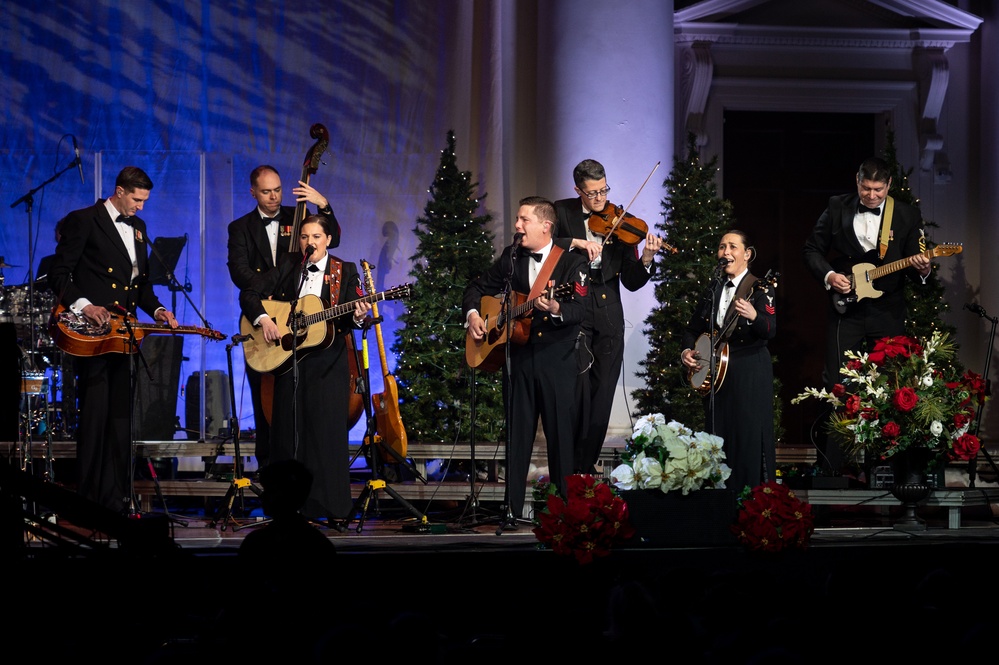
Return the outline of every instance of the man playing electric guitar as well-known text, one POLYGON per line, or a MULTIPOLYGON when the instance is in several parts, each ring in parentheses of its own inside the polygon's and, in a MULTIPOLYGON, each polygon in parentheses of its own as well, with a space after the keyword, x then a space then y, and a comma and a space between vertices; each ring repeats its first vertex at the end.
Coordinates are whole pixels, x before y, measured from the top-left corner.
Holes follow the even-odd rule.
MULTIPOLYGON (((824 364, 823 383, 828 390, 841 381, 839 370, 847 350, 859 351, 881 337, 905 334, 906 304, 904 297, 904 278, 923 283, 931 270, 931 261, 924 253, 923 223, 919 209, 896 200, 888 195, 892 184, 891 169, 883 159, 869 158, 861 164, 856 175, 856 192, 831 197, 828 206, 819 218, 804 246, 803 257, 808 269, 830 294, 842 294, 844 298, 830 298, 824 364), (881 265, 907 258, 911 267, 887 275, 875 281, 873 285, 881 296, 847 302, 855 287, 850 276, 835 270, 829 256, 851 263, 865 262, 881 265), (836 305, 842 301, 846 306, 839 312, 836 305)), ((825 449, 829 471, 838 472, 844 464, 836 443, 830 443, 825 449)))

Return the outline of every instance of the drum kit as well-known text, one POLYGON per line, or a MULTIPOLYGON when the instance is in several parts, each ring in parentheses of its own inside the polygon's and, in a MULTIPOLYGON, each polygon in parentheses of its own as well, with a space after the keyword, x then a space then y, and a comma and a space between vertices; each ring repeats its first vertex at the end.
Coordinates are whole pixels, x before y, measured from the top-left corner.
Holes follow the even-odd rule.
POLYGON ((72 359, 57 347, 49 333, 49 318, 55 305, 55 297, 44 280, 13 286, 6 286, 3 269, 17 267, 7 264, 0 256, 0 323, 13 323, 21 356, 21 437, 73 439, 75 418, 75 379, 71 365, 72 359))

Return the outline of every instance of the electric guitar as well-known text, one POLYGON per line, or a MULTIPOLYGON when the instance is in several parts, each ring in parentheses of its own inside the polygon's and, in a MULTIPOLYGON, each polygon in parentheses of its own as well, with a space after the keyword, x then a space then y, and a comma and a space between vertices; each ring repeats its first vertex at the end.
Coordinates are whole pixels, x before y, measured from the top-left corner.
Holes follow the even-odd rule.
POLYGON ((223 340, 227 337, 218 330, 189 326, 179 326, 173 329, 167 323, 139 323, 133 315, 124 315, 111 312, 110 322, 100 325, 91 323, 85 317, 76 315, 59 303, 53 310, 49 325, 49 330, 58 348, 69 355, 86 357, 112 353, 138 353, 138 346, 132 344, 132 333, 139 344, 146 334, 197 334, 213 340, 223 340))
MULTIPOLYGON (((727 341, 739 317, 731 317, 724 329, 710 333, 702 333, 698 338, 694 347, 695 354, 702 362, 694 368, 688 368, 688 380, 692 388, 702 396, 710 392, 713 384, 716 392, 722 387, 728 369, 729 353, 729 345, 727 341), (714 353, 714 380, 712 381, 711 368, 709 360, 714 353)), ((771 292, 777 285, 781 273, 774 273, 771 269, 764 278, 755 282, 746 298, 750 299, 756 291, 771 292)))
MULTIPOLYGON (((389 371, 380 323, 375 323, 375 328, 380 360, 383 376, 384 391, 371 396, 376 419, 376 427, 384 445, 390 448, 398 457, 398 462, 407 458, 407 435, 401 418, 397 385, 394 377, 389 371)), ((371 275, 370 264, 362 258, 361 263, 364 274, 366 290, 372 294, 375 288, 371 275)), ((378 319, 377 306, 373 304, 372 312, 373 318, 378 319)))
MULTIPOLYGON (((844 294, 837 292, 831 292, 833 305, 838 314, 846 313, 850 305, 863 299, 880 297, 884 293, 873 287, 873 281, 902 269, 910 267, 909 260, 911 256, 878 267, 870 263, 858 263, 853 265, 849 272, 842 272, 851 280, 851 293, 844 294)), ((962 244, 941 244, 912 256, 924 255, 928 259, 943 256, 949 256, 963 252, 962 244)))
MULTIPOLYGON (((505 354, 505 346, 508 341, 507 320, 503 317, 501 296, 483 296, 480 301, 479 311, 486 324, 486 333, 481 340, 474 340, 470 333, 466 333, 465 360, 470 367, 488 371, 497 371, 503 366, 505 354)), ((511 292, 510 320, 512 331, 509 335, 511 342, 522 345, 527 342, 531 323, 530 315, 538 298, 527 300, 527 294, 511 292)), ((572 281, 555 287, 550 283, 544 295, 550 299, 561 299, 573 294, 574 285, 572 281)))
POLYGON ((324 309, 322 298, 309 293, 298 300, 298 308, 293 313, 290 302, 271 300, 261 301, 265 311, 277 325, 281 336, 276 342, 267 342, 260 331, 243 315, 240 320, 240 333, 248 338, 243 344, 245 362, 255 371, 282 374, 291 368, 294 361, 293 355, 296 349, 301 353, 329 347, 335 336, 335 328, 332 320, 353 311, 356 300, 371 302, 407 298, 411 296, 411 288, 408 284, 373 294, 324 309))

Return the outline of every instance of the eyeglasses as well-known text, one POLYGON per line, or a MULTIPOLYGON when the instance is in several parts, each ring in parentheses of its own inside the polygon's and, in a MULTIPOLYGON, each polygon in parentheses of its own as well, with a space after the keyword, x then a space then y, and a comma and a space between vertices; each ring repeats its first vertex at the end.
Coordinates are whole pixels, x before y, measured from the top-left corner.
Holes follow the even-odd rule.
POLYGON ((611 190, 612 189, 608 186, 599 190, 591 192, 587 192, 582 190, 577 190, 584 196, 589 200, 593 200, 599 197, 606 197, 611 190))

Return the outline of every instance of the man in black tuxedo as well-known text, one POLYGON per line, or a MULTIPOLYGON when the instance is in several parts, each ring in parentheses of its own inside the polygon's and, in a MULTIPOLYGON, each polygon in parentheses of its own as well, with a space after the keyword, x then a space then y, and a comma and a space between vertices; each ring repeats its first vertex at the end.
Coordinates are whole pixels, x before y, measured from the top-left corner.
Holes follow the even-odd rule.
MULTIPOLYGON (((605 241, 604 236, 589 229, 588 221, 592 213, 610 213, 605 168, 598 162, 587 158, 574 167, 573 176, 577 197, 554 202, 557 218, 554 243, 583 255, 589 263, 589 294, 578 352, 580 373, 577 388, 577 424, 574 469, 576 473, 593 473, 604 443, 623 362, 625 339, 625 323, 621 292, 621 285, 633 292, 644 286, 656 271, 655 256, 662 246, 661 238, 649 232, 640 257, 636 245, 629 245, 615 237, 605 241)), ((625 219, 634 217, 627 213, 625 219)))
MULTIPOLYGON (((845 351, 868 351, 879 338, 905 334, 906 304, 904 297, 904 278, 923 284, 931 269, 930 259, 920 253, 924 248, 923 223, 919 209, 888 197, 892 182, 890 167, 883 159, 871 157, 861 164, 856 175, 857 192, 832 196, 804 245, 803 256, 807 268, 829 293, 829 303, 823 381, 827 391, 842 380, 839 372, 845 360, 845 351), (851 302, 850 298, 854 290, 850 275, 853 265, 866 262, 878 266, 905 259, 909 261, 909 267, 873 281, 873 288, 883 293, 880 297, 867 297, 851 302)), ((826 444, 826 462, 832 472, 840 471, 843 461, 838 446, 826 444)))
POLYGON ((575 344, 583 318, 588 278, 586 262, 582 255, 555 247, 551 239, 556 220, 553 202, 539 196, 521 199, 517 216, 515 240, 485 272, 466 286, 463 297, 468 332, 474 340, 482 340, 489 330, 479 311, 482 298, 504 292, 508 279, 511 291, 536 301, 529 315, 529 333, 524 344, 510 343, 505 350, 510 353, 510 372, 504 383, 507 415, 507 520, 511 526, 522 517, 529 471, 539 414, 546 440, 550 480, 565 495, 565 477, 572 474, 575 411, 576 365, 575 344), (543 289, 548 281, 557 286, 571 285, 563 299, 545 297, 543 289), (539 282, 549 272, 548 280, 539 282))
MULTIPOLYGON (((260 165, 250 173, 250 192, 257 204, 255 209, 230 223, 228 227, 228 259, 227 264, 232 282, 241 291, 248 288, 254 277, 275 267, 289 250, 296 209, 292 206, 282 206, 282 186, 280 176, 274 166, 260 165)), ((270 456, 270 429, 262 399, 261 374, 246 365, 245 372, 250 389, 255 425, 255 455, 259 469, 268 464, 270 456)), ((337 247, 340 241, 340 228, 327 198, 304 181, 299 181, 298 186, 292 190, 298 203, 310 203, 317 207, 319 214, 327 219, 332 235, 331 249, 337 247)), ((298 239, 294 238, 293 254, 299 254, 298 239)), ((304 217, 309 214, 306 207, 304 217)))
MULTIPOLYGON (((133 316, 139 307, 154 319, 175 328, 179 325, 173 314, 162 305, 148 280, 149 247, 145 221, 136 216, 148 199, 154 183, 139 167, 127 166, 118 174, 113 195, 89 207, 71 212, 63 220, 49 281, 59 303, 89 324, 99 326, 112 325, 113 314, 119 322, 124 311, 133 316)), ((118 513, 131 508, 131 410, 133 402, 131 362, 135 354, 121 352, 75 358, 79 412, 77 435, 78 493, 118 513)))

